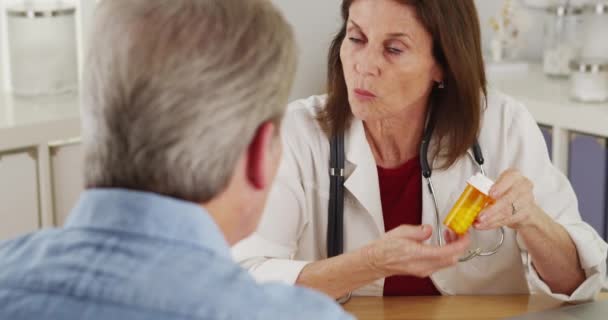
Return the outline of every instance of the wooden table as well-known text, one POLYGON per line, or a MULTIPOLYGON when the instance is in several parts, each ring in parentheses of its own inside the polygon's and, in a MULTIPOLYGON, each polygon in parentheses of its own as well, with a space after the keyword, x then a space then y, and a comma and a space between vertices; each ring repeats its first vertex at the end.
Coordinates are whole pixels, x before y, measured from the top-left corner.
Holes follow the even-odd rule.
MULTIPOLYGON (((344 309, 359 319, 365 320, 370 319, 500 319, 529 313, 557 308, 563 304, 542 296, 526 296, 457 296, 423 297, 354 297, 344 305, 344 309)), ((599 299, 608 300, 608 293, 602 293, 599 299)))

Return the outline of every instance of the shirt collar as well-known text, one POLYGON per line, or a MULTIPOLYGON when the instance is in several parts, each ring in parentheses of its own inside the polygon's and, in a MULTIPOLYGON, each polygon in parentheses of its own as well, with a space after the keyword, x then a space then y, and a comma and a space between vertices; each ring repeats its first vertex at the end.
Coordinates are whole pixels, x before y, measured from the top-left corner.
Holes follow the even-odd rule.
POLYGON ((207 248, 225 257, 230 257, 230 248, 223 235, 216 223, 202 206, 194 203, 151 193, 121 189, 89 189, 82 194, 76 206, 72 211, 66 223, 66 228, 78 228, 86 227, 130 233, 186 243, 207 248))

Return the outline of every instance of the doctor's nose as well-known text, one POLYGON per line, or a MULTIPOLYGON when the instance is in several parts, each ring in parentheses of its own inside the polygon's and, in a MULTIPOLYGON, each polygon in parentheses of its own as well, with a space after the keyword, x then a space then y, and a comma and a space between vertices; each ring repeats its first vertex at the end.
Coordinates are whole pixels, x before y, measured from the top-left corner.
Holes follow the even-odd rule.
POLYGON ((376 55, 379 55, 371 50, 367 50, 362 52, 355 64, 355 70, 359 75, 364 76, 378 76, 381 74, 380 61, 379 63, 380 58, 376 55))

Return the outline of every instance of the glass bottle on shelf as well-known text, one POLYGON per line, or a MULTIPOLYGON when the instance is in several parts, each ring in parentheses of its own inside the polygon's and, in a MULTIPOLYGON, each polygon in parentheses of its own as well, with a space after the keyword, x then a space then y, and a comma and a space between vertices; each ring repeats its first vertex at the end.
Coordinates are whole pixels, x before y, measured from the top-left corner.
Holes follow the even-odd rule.
POLYGON ((543 70, 546 75, 554 77, 566 77, 570 75, 570 62, 580 54, 581 42, 577 33, 581 28, 583 13, 583 8, 566 5, 554 6, 547 9, 547 14, 544 29, 544 36, 545 40, 543 54, 543 70))
POLYGON ((24 0, 14 1, 5 7, 4 16, 6 20, 6 41, 8 56, 11 92, 18 96, 25 97, 50 96, 61 94, 73 94, 77 91, 78 83, 78 62, 75 14, 76 8, 73 1, 52 0, 41 1, 24 0))

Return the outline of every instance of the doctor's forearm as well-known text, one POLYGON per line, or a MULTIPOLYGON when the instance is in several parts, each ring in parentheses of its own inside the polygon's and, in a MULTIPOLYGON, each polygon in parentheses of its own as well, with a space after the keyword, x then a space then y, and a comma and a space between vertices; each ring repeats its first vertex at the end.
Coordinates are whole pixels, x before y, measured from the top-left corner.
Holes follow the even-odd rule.
POLYGON ((302 270, 296 282, 297 285, 306 287, 321 291, 334 298, 338 298, 344 295, 385 276, 385 275, 371 267, 368 262, 369 260, 366 256, 366 248, 352 252, 347 253, 331 258, 311 263, 305 266, 302 270))
POLYGON ((580 264, 576 247, 565 228, 556 222, 543 212, 537 215, 534 222, 522 227, 518 230, 526 246, 531 257, 532 263, 538 274, 554 293, 560 293, 570 295, 585 281, 586 277, 583 269, 580 264))

